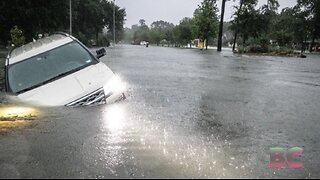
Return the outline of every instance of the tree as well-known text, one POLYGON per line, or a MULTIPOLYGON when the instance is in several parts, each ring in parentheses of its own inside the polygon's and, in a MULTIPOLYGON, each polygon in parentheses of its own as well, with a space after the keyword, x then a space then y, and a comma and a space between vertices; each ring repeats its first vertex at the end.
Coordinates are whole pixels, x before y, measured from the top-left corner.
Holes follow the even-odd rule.
POLYGON ((306 41, 308 37, 310 37, 312 31, 312 27, 310 23, 307 20, 308 16, 308 12, 306 11, 301 10, 298 6, 295 6, 293 9, 293 14, 294 20, 291 22, 293 23, 292 27, 295 27, 292 29, 293 33, 293 39, 295 43, 300 45, 301 51, 301 53, 305 51, 304 42, 305 41, 306 41))
POLYGON ((127 41, 129 41, 133 44, 140 44, 141 41, 149 41, 150 35, 150 31, 149 27, 145 24, 145 20, 141 19, 139 22, 140 25, 137 24, 133 25, 132 25, 131 29, 127 29, 126 34, 127 32, 127 37, 128 37, 127 41))
POLYGON ((161 20, 157 21, 156 21, 151 24, 151 36, 153 41, 158 45, 159 45, 160 41, 165 39, 166 41, 173 44, 174 42, 174 32, 173 34, 174 28, 175 27, 172 23, 161 20))
POLYGON ((295 27, 294 26, 295 17, 292 15, 295 14, 295 13, 293 8, 286 8, 281 11, 281 12, 277 17, 275 20, 273 36, 279 46, 283 47, 287 47, 292 48, 293 43, 293 39, 294 33, 293 31, 295 27))
POLYGON ((10 30, 15 26, 17 26, 23 31, 27 41, 31 41, 35 36, 37 34, 51 33, 57 31, 63 31, 67 29, 68 19, 68 1, 45 0, 47 1, 35 0, 2 0, 0 3, 0 22, 1 26, 0 31, 0 38, 5 45, 10 38, 10 30), (55 12, 59 8, 59 13, 55 12))
POLYGON ((153 43, 157 44, 157 46, 159 46, 160 42, 163 38, 162 34, 161 33, 158 29, 152 28, 149 33, 149 38, 152 44, 153 43))
POLYGON ((74 34, 80 37, 82 41, 86 41, 81 37, 80 33, 83 34, 85 39, 88 40, 92 38, 92 35, 95 35, 96 43, 98 40, 98 33, 101 32, 101 31, 104 26, 103 18, 104 14, 104 7, 99 2, 99 0, 74 0, 73 3, 74 7, 72 8, 74 9, 76 13, 74 13, 74 22, 73 24, 74 34), (85 12, 87 13, 82 13, 85 12))
POLYGON ((145 22, 147 22, 143 19, 141 19, 139 20, 140 26, 145 26, 146 25, 145 22))
MULTIPOLYGON (((65 0, 19 0, 2 0, 0 3, 0 22, 1 26, 0 31, 0 38, 3 44, 6 44, 10 37, 10 31, 14 26, 18 26, 22 30, 27 41, 32 41, 32 39, 37 37, 37 34, 50 34, 59 31, 68 32, 69 26, 69 1, 65 0)), ((98 34, 106 27, 113 27, 113 4, 105 0, 72 0, 73 29, 74 35, 85 43, 94 38, 97 42, 98 34)), ((123 26, 125 15, 125 10, 115 6, 116 12, 116 29, 119 35, 120 36, 123 31, 123 26)))
POLYGON ((108 29, 108 37, 109 39, 113 39, 113 25, 114 27, 113 18, 113 9, 115 9, 115 22, 116 38, 116 42, 117 42, 123 38, 124 34, 124 23, 126 15, 126 13, 125 9, 121 8, 113 3, 113 2, 102 0, 100 5, 102 6, 103 10, 103 17, 102 19, 104 28, 108 29))
POLYGON ((193 31, 195 25, 194 23, 194 19, 185 17, 187 18, 185 18, 181 20, 179 25, 177 26, 176 27, 176 41, 183 44, 187 44, 189 43, 191 48, 191 40, 193 40, 195 36, 195 33, 193 31))
POLYGON ((312 42, 310 47, 310 51, 311 53, 314 46, 314 43, 316 38, 320 38, 320 0, 298 0, 298 7, 301 9, 303 9, 303 14, 304 12, 307 17, 306 21, 307 20, 311 26, 310 25, 311 30, 312 38, 311 36, 312 42))
POLYGON ((263 32, 265 36, 270 36, 268 37, 269 39, 272 34, 272 31, 274 31, 275 23, 276 20, 278 16, 277 12, 279 5, 278 0, 267 0, 267 4, 263 6, 262 7, 260 11, 261 11, 261 16, 264 22, 265 23, 266 23, 263 29, 264 29, 264 32, 263 32))
POLYGON ((235 32, 234 39, 234 41, 232 50, 235 51, 235 46, 237 42, 238 34, 241 30, 242 32, 242 26, 247 26, 243 23, 248 23, 246 22, 245 21, 245 14, 244 12, 248 13, 248 9, 253 10, 257 3, 257 0, 240 0, 240 2, 239 6, 235 6, 236 11, 234 20, 232 22, 232 26, 229 27, 235 32))
POLYGON ((207 41, 206 45, 206 49, 208 48, 208 39, 211 37, 216 37, 217 34, 218 20, 216 12, 217 14, 216 0, 203 0, 203 1, 196 11, 195 12, 194 14, 195 22, 198 27, 198 37, 206 41, 207 41))
MULTIPOLYGON (((265 30, 265 27, 268 23, 264 17, 260 12, 260 11, 255 9, 256 3, 257 5, 257 0, 242 0, 240 3, 240 7, 236 7, 237 11, 235 19, 232 22, 231 28, 235 33, 240 35, 242 39, 242 44, 244 47, 246 42, 249 38, 253 38, 255 39, 259 37, 264 34, 265 30)), ((237 38, 235 34, 235 39, 237 38)), ((235 40, 234 44, 234 46, 236 42, 235 40)))
POLYGON ((22 46, 25 42, 25 36, 24 38, 23 33, 20 29, 19 30, 17 26, 13 26, 15 27, 10 30, 10 31, 12 43, 17 47, 22 46))
POLYGON ((267 9, 271 11, 276 11, 279 7, 280 6, 278 0, 267 0, 266 10, 267 9))

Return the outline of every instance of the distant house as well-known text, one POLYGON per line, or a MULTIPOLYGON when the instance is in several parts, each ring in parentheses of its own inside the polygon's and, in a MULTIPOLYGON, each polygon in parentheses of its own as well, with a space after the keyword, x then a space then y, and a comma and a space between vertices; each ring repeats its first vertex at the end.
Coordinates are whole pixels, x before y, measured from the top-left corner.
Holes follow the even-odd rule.
POLYGON ((203 49, 206 45, 206 41, 204 41, 201 39, 195 39, 194 38, 193 43, 195 46, 196 47, 200 49, 203 49))

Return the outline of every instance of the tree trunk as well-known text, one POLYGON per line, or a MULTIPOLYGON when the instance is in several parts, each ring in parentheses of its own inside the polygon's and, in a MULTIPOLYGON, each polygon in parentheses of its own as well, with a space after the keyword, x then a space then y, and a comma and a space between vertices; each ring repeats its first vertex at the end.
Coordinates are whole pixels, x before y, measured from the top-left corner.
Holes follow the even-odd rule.
POLYGON ((301 44, 301 54, 305 51, 304 40, 304 39, 303 37, 301 44))
POLYGON ((206 48, 207 51, 208 49, 208 44, 207 40, 204 41, 206 48))
MULTIPOLYGON (((238 31, 236 30, 234 37, 234 41, 232 51, 234 52, 235 51, 235 47, 237 39, 238 31)), ((241 0, 240 2, 240 6, 238 12, 237 13, 237 17, 238 17, 241 11, 243 4, 244 0, 241 0)))
POLYGON ((218 42, 218 46, 217 51, 220 52, 221 52, 222 48, 222 43, 223 27, 224 22, 223 24, 224 17, 225 7, 226 0, 222 0, 221 15, 219 30, 218 42))
POLYGON ((309 53, 313 52, 313 48, 315 43, 316 31, 315 29, 312 36, 312 40, 311 45, 309 50, 311 52, 309 53))
POLYGON ((232 50, 234 53, 235 49, 237 38, 238 33, 236 32, 235 32, 233 45, 232 50))
POLYGON ((98 38, 99 32, 100 31, 96 30, 96 45, 98 45, 98 38))

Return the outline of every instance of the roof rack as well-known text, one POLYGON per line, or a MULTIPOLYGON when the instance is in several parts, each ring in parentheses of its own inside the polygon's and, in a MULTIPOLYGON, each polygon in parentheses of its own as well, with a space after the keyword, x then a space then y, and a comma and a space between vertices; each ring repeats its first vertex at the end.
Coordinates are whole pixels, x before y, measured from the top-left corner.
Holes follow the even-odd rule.
POLYGON ((67 37, 69 37, 71 36, 67 33, 60 31, 56 32, 52 34, 58 34, 63 35, 67 37))
POLYGON ((73 37, 68 34, 63 32, 57 32, 52 34, 47 37, 42 38, 38 40, 35 42, 30 42, 19 47, 14 47, 8 54, 9 58, 16 56, 22 53, 30 50, 37 46, 40 46, 42 44, 49 43, 55 40, 53 39, 48 39, 48 37, 56 35, 58 35, 66 37, 73 37), (17 51, 19 52, 16 52, 17 51), (14 53, 16 54, 13 54, 14 53))

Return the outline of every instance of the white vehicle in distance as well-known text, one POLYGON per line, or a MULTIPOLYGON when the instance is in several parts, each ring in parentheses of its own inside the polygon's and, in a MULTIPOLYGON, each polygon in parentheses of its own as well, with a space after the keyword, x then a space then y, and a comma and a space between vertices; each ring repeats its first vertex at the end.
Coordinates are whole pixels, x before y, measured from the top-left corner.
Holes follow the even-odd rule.
POLYGON ((145 41, 141 41, 140 44, 141 45, 145 46, 146 45, 149 43, 145 41))
POLYGON ((36 105, 47 106, 70 106, 72 107, 112 103, 125 97, 125 85, 118 76, 113 73, 106 65, 98 60, 107 53, 104 48, 97 50, 97 55, 95 56, 79 41, 75 38, 67 34, 62 33, 58 33, 38 40, 12 50, 7 57, 5 66, 6 82, 6 92, 16 96, 20 101, 36 105))

